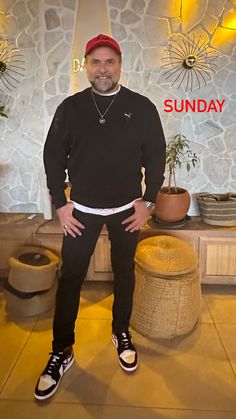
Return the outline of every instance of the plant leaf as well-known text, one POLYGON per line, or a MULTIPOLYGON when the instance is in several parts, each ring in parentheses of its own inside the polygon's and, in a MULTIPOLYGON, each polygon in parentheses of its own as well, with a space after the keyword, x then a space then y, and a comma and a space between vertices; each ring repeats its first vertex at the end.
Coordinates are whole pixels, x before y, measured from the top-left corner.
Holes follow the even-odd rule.
POLYGON ((186 164, 186 169, 189 173, 192 165, 193 169, 196 165, 196 164, 199 159, 196 153, 190 149, 190 141, 182 134, 179 133, 174 136, 174 138, 169 141, 166 148, 166 163, 168 166, 169 176, 168 183, 170 188, 175 182, 175 178, 176 174, 175 172, 177 168, 181 168, 182 163, 186 164))
POLYGON ((7 117, 8 117, 4 112, 4 110, 5 106, 0 106, 0 116, 7 117))

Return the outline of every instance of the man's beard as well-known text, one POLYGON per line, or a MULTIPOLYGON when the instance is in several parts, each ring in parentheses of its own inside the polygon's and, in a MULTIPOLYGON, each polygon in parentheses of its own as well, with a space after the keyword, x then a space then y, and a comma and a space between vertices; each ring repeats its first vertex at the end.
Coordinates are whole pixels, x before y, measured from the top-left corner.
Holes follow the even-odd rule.
POLYGON ((102 93, 108 93, 113 91, 114 90, 118 83, 119 79, 115 80, 111 78, 107 78, 106 83, 98 79, 100 78, 96 77, 95 79, 91 80, 89 80, 92 86, 97 92, 102 93))

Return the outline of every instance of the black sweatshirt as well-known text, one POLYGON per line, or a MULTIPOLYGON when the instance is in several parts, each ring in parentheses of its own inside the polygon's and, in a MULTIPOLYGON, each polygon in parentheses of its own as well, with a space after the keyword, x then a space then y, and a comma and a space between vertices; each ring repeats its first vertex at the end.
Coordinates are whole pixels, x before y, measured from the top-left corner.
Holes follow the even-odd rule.
MULTIPOLYGON (((44 149, 44 161, 47 178, 47 184, 56 209, 66 204, 65 190, 65 169, 68 169, 69 179, 72 186, 70 199, 76 202, 94 208, 110 208, 122 206, 142 196, 141 182, 142 178, 141 168, 145 167, 145 179, 146 189, 143 199, 154 202, 164 179, 165 157, 165 141, 162 127, 158 113, 154 104, 147 98, 122 86, 113 103, 104 117, 106 121, 103 125, 99 123, 100 116, 93 101, 90 87, 65 99, 57 109, 47 137, 44 149)), ((94 94, 95 100, 100 110, 103 114, 115 96, 105 96, 94 94)))

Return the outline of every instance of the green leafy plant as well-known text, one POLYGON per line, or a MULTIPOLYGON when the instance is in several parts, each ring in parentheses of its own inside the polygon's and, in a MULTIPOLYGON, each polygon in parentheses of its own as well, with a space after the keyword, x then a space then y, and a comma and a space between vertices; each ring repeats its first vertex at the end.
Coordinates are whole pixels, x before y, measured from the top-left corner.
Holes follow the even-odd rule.
POLYGON ((0 106, 0 116, 3 117, 7 117, 5 118, 9 117, 4 113, 4 110, 5 106, 0 106))
POLYGON ((179 133, 167 144, 166 155, 166 163, 168 167, 169 176, 168 179, 168 193, 176 193, 178 192, 176 184, 176 169, 182 167, 180 166, 185 165, 188 172, 190 171, 191 167, 195 167, 198 160, 199 160, 197 154, 193 152, 190 148, 190 141, 183 135, 179 133))

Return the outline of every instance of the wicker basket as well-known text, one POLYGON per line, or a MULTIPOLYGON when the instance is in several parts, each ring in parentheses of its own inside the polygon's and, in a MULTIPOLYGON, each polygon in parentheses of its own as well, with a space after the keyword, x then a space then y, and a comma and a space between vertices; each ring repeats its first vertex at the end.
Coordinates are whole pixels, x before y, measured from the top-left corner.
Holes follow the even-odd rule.
POLYGON ((16 250, 12 256, 9 259, 10 270, 8 280, 3 290, 6 301, 6 305, 7 311, 11 314, 22 317, 39 315, 47 311, 53 307, 57 288, 57 274, 59 258, 49 250, 41 247, 31 246, 25 246, 16 250))
POLYGON ((212 194, 204 192, 196 195, 199 208, 202 219, 202 221, 206 223, 211 225, 228 226, 236 226, 236 194, 232 193, 218 194, 212 194))
POLYGON ((132 327, 145 336, 157 338, 173 338, 177 336, 183 335, 191 331, 195 325, 199 317, 201 306, 201 292, 197 264, 197 259, 196 255, 190 246, 182 240, 169 236, 155 236, 142 241, 138 245, 136 256, 136 282, 134 296, 134 302, 131 323, 132 327), (148 266, 147 260, 151 262, 148 266), (169 259, 170 264, 166 264, 169 259))
POLYGON ((54 282, 51 288, 45 291, 38 292, 32 293, 26 293, 18 292, 14 289, 9 289, 8 285, 3 289, 3 293, 6 301, 6 306, 7 312, 11 315, 19 317, 27 317, 39 315, 44 313, 51 309, 54 306, 57 287, 57 277, 55 276, 54 282))
POLYGON ((58 256, 46 248, 33 246, 25 246, 16 250, 12 256, 9 259, 10 270, 9 275, 9 284, 18 290, 24 292, 36 292, 49 289, 53 286, 58 266, 59 260, 58 256), (25 256, 31 256, 32 262, 27 261, 23 262, 21 258, 27 257, 25 256), (45 263, 41 264, 36 261, 40 261, 40 257, 45 257, 45 263))

